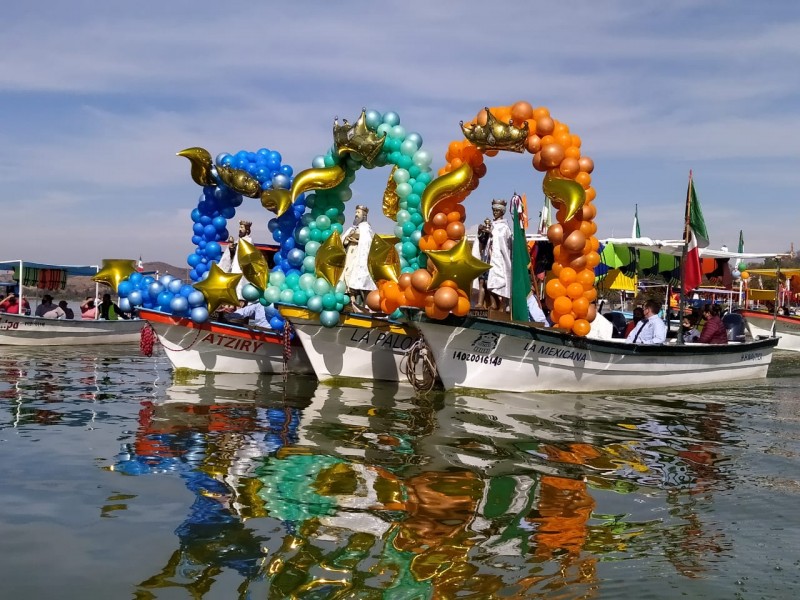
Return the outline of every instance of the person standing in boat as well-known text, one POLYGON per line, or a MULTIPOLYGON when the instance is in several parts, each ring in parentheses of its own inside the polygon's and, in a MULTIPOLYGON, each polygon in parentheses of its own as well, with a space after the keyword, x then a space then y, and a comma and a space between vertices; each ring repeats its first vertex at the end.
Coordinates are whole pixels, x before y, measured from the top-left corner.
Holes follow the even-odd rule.
POLYGON ((127 319, 129 318, 128 314, 123 311, 112 301, 109 293, 107 293, 102 296, 102 301, 99 306, 100 314, 100 319, 109 320, 127 319))
POLYGON ((727 330, 721 318, 721 307, 717 304, 708 304, 704 306, 703 314, 705 321, 699 337, 698 342, 712 344, 728 344, 727 330))
POLYGON ((347 287, 348 293, 353 300, 360 305, 364 304, 367 294, 371 291, 378 288, 370 275, 368 265, 368 256, 374 233, 373 229, 367 220, 368 214, 368 208, 363 205, 357 205, 353 225, 345 231, 342 237, 342 243, 346 251, 345 263, 342 275, 342 279, 347 287))
POLYGON ((490 267, 486 283, 488 294, 488 308, 503 311, 507 310, 512 288, 511 282, 512 266, 511 259, 513 234, 505 218, 507 202, 501 199, 493 199, 492 204, 493 219, 491 229, 491 236, 488 243, 489 247, 488 254, 490 267))
POLYGON ((644 317, 631 332, 626 338, 626 342, 645 345, 657 345, 666 343, 667 327, 663 319, 658 315, 662 307, 660 302, 653 300, 647 300, 643 307, 643 313, 644 317))

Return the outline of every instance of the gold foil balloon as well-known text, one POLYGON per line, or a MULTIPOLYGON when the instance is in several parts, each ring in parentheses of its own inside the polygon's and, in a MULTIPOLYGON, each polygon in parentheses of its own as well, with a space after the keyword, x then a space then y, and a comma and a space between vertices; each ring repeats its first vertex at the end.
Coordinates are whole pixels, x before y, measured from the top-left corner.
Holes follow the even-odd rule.
POLYGON ((491 268, 490 265, 473 256, 465 237, 448 250, 427 251, 427 257, 434 267, 433 279, 427 289, 436 289, 445 281, 450 280, 456 283, 460 289, 469 294, 474 279, 491 268))
POLYGON ((336 165, 331 167, 306 169, 295 176, 290 190, 280 189, 266 190, 261 193, 261 202, 263 207, 276 213, 280 217, 297 199, 303 193, 313 190, 323 190, 333 188, 344 180, 345 172, 340 166, 336 165))
POLYGON ((544 193, 554 205, 561 205, 565 206, 567 214, 564 221, 568 221, 583 207, 585 200, 585 191, 581 185, 573 180, 554 177, 549 174, 544 177, 542 187, 544 193))
POLYGON ((201 186, 217 185, 212 173, 213 163, 211 155, 208 151, 200 147, 191 147, 178 152, 176 155, 185 157, 191 162, 191 176, 194 182, 201 186))
POLYGON ((131 259, 104 259, 101 270, 96 275, 92 277, 93 281, 108 285, 116 292, 120 282, 136 270, 136 262, 131 259))
POLYGON ((247 197, 256 198, 261 194, 261 187, 258 181, 243 170, 239 169, 235 169, 228 166, 220 165, 217 169, 218 176, 224 185, 236 192, 247 197))
POLYGON ((242 238, 238 241, 237 252, 238 260, 242 273, 247 280, 258 288, 263 292, 267 288, 269 276, 269 267, 267 261, 262 252, 251 243, 242 238))
POLYGON ((383 200, 382 204, 383 214, 394 221, 399 208, 399 197, 396 192, 397 184, 394 179, 394 175, 398 168, 396 165, 391 170, 383 196, 383 200))
POLYGON ((316 255, 316 275, 325 279, 331 286, 335 286, 341 277, 344 269, 346 255, 339 232, 335 230, 322 244, 319 248, 316 255))
POLYGON ((343 120, 343 125, 338 125, 338 117, 334 121, 333 132, 334 144, 338 157, 350 153, 358 154, 362 157, 364 164, 371 165, 383 147, 386 139, 385 135, 380 136, 368 128, 366 122, 366 109, 362 107, 362 111, 355 125, 350 125, 347 120, 343 120))
POLYGON ((375 235, 372 240, 368 255, 368 269, 371 277, 375 283, 381 280, 388 280, 396 283, 398 281, 401 269, 400 264, 400 259, 394 244, 380 236, 375 235))
POLYGON ((236 288, 243 274, 229 274, 224 271, 215 263, 211 263, 211 267, 205 280, 194 284, 195 289, 201 291, 205 297, 208 304, 208 309, 209 313, 213 313, 223 304, 229 304, 237 307, 239 300, 236 293, 236 288))
POLYGON ((468 163, 464 163, 459 167, 444 175, 435 179, 426 187, 421 198, 420 205, 420 210, 426 221, 430 219, 438 204, 447 200, 453 195, 467 190, 473 175, 472 167, 468 163))

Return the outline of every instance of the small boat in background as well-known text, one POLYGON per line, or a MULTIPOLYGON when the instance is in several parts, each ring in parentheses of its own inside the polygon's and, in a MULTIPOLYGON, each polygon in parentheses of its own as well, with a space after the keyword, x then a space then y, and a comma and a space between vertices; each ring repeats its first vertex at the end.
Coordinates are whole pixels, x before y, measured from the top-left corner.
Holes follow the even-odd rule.
POLYGON ((750 331, 753 336, 764 335, 771 335, 778 336, 779 340, 777 349, 800 352, 800 317, 789 313, 788 309, 789 299, 793 289, 797 289, 797 281, 800 277, 800 269, 777 267, 773 269, 749 269, 750 276, 769 277, 777 280, 776 290, 748 288, 745 306, 750 306, 753 301, 765 301, 773 304, 773 311, 746 309, 736 311, 746 319, 750 331))
MULTIPOLYGON (((105 344, 138 342, 143 323, 137 319, 104 320, 100 319, 53 319, 14 313, 0 312, 0 345, 29 346, 57 346, 83 344, 105 344)), ((14 285, 4 284, 21 299, 25 298, 24 291, 26 287, 50 291, 54 294, 63 289, 69 276, 95 276, 101 267, 95 265, 85 266, 36 263, 14 260, 12 261, 0 261, 0 271, 13 271, 14 285)))
POLYGON ((254 374, 259 373, 282 373, 285 368, 292 373, 313 373, 312 368, 299 341, 295 338, 285 346, 283 332, 225 323, 210 322, 200 323, 163 312, 143 308, 139 310, 139 317, 146 321, 155 332, 164 351, 174 368, 205 372, 254 374), (287 359, 284 368, 284 355, 287 359))

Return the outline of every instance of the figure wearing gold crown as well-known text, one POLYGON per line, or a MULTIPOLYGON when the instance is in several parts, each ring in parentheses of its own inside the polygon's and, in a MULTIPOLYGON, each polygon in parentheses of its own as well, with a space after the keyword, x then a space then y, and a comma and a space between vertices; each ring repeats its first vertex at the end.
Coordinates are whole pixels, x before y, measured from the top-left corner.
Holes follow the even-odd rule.
POLYGON ((346 256, 342 279, 347 287, 348 293, 355 304, 364 306, 366 295, 371 291, 376 289, 376 285, 370 275, 368 265, 369 252, 374 232, 367 220, 368 208, 359 204, 356 208, 354 221, 352 226, 346 230, 342 238, 342 243, 346 250, 346 256))
POLYGON ((512 273, 511 253, 513 235, 510 227, 505 219, 507 201, 495 198, 492 202, 492 210, 493 218, 491 226, 491 236, 487 244, 487 251, 488 261, 491 267, 488 273, 486 284, 488 294, 487 303, 489 309, 507 311, 512 285, 511 277, 512 273))
MULTIPOLYGON (((227 273, 242 273, 239 263, 239 246, 238 241, 242 240, 252 243, 251 231, 252 223, 251 221, 240 220, 239 225, 238 240, 235 242, 232 237, 228 237, 228 247, 219 262, 219 267, 227 273)), ((244 276, 237 286, 237 296, 241 299, 243 286, 247 283, 244 276)))

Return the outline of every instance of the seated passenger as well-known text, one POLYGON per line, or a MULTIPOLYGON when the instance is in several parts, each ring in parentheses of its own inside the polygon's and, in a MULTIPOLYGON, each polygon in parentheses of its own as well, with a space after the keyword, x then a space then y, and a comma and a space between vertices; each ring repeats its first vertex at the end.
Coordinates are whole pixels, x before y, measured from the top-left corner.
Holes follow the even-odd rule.
POLYGON ((715 304, 705 305, 703 313, 705 321, 698 342, 712 344, 728 344, 727 330, 721 318, 721 308, 715 304))
POLYGON ((548 319, 541 307, 536 293, 533 287, 527 298, 527 305, 530 321, 540 323, 547 327, 551 326, 548 319))
POLYGON ((97 309, 95 305, 95 300, 91 298, 87 298, 80 306, 81 314, 81 318, 85 320, 95 320, 97 317, 97 309))
POLYGON ((633 310, 632 316, 632 320, 627 324, 623 334, 623 337, 627 338, 634 329, 644 318, 644 313, 642 307, 637 306, 633 310))
POLYGON ((658 314, 661 309, 661 303, 654 300, 648 300, 644 305, 643 312, 644 317, 631 332, 626 338, 626 342, 645 345, 657 345, 665 343, 667 335, 667 327, 665 323, 658 314))
POLYGON ((697 318, 693 315, 688 316, 684 316, 682 322, 681 333, 683 336, 684 343, 690 343, 697 342, 700 336, 700 333, 696 327, 697 318))

